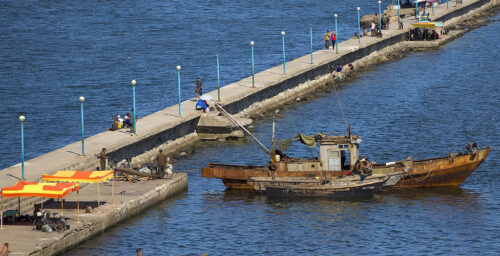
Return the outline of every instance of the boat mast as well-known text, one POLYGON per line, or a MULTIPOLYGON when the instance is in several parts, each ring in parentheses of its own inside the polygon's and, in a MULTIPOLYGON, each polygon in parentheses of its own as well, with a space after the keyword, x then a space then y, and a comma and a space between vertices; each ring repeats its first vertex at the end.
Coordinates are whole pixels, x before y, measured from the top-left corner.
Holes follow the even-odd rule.
POLYGON ((274 162, 276 161, 276 150, 275 141, 276 143, 275 134, 275 117, 273 114, 272 121, 272 151, 271 155, 272 159, 271 161, 274 162))
POLYGON ((246 133, 259 145, 261 149, 265 151, 267 154, 268 155, 272 157, 272 152, 266 147, 249 131, 235 119, 223 108, 222 107, 219 103, 215 102, 214 103, 216 106, 232 124, 240 128, 246 133))

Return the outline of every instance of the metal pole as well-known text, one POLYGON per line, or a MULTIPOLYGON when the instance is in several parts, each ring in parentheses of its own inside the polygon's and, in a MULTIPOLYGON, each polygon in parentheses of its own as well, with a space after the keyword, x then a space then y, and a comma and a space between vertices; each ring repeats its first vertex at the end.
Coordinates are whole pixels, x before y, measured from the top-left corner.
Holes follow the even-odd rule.
POLYGON ((79 190, 77 190, 77 219, 78 223, 80 221, 79 214, 79 190))
POLYGON ((220 74, 219 59, 218 55, 216 55, 217 61, 217 77, 218 93, 218 100, 220 103, 220 74))
POLYGON ((114 174, 113 172, 112 187, 112 203, 114 206, 115 200, 115 179, 114 174))
POLYGON ((178 102, 179 110, 178 108, 179 112, 179 118, 181 115, 181 89, 180 78, 180 74, 181 66, 179 65, 175 68, 177 69, 178 81, 178 100, 179 104, 178 102))
POLYGON ((361 34, 360 29, 360 7, 357 7, 358 15, 358 44, 360 44, 360 36, 361 38, 360 32, 361 34))
POLYGON ((97 187, 97 194, 98 208, 100 205, 100 182, 96 183, 98 184, 97 187))
POLYGON ((254 47, 254 41, 251 41, 250 43, 251 47, 252 61, 252 87, 255 88, 254 77, 255 70, 254 65, 254 50, 253 45, 254 47))
POLYGON ((431 3, 432 7, 432 15, 434 15, 434 2, 431 3))
POLYGON ((415 2, 416 16, 416 20, 418 23, 418 4, 419 3, 415 2))
POLYGON ((449 8, 449 0, 447 0, 446 4, 447 2, 447 8, 449 8))
POLYGON ((0 210, 0 229, 3 229, 3 197, 1 197, 0 210))
POLYGON ((61 214, 63 214, 63 198, 61 198, 61 214))
POLYGON ((339 53, 338 48, 338 36, 337 21, 338 15, 336 14, 334 15, 335 19, 335 28, 336 38, 335 43, 336 53, 339 53))
POLYGON ((401 21, 400 16, 400 7, 401 9, 400 4, 400 0, 398 0, 398 27, 400 28, 401 21))
POLYGON ((84 97, 82 96, 80 97, 81 107, 81 120, 82 136, 82 156, 85 155, 84 144, 84 108, 83 110, 84 97))
POLYGON ((136 96, 135 89, 136 81, 134 80, 132 80, 131 85, 132 83, 133 91, 133 113, 134 129, 134 134, 136 134, 136 111, 137 113, 136 106, 136 98, 135 100, 136 96))
POLYGON ((284 70, 283 74, 286 74, 286 70, 285 65, 286 61, 285 52, 285 33, 283 30, 281 33, 282 37, 282 41, 283 55, 283 72, 284 70))
POLYGON ((311 65, 313 62, 313 41, 312 28, 312 24, 310 24, 310 51, 311 65))
POLYGON ((22 180, 24 180, 24 165, 25 167, 24 158, 24 122, 25 118, 24 116, 20 116, 21 126, 21 144, 22 148, 21 149, 22 167, 22 180))
POLYGON ((380 0, 378 1, 379 9, 379 26, 380 30, 382 30, 381 17, 381 2, 380 0))

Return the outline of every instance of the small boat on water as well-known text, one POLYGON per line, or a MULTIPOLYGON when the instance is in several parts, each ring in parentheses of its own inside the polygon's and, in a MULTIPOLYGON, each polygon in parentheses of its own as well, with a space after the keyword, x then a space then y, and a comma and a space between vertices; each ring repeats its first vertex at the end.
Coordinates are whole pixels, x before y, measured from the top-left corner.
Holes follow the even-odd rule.
POLYGON ((343 177, 339 177, 326 181, 318 179, 304 178, 273 178, 261 177, 251 178, 249 181, 250 184, 254 183, 254 189, 260 192, 264 192, 268 195, 275 196, 323 197, 337 198, 348 197, 355 197, 371 195, 376 191, 388 190, 400 180, 403 176, 403 172, 398 173, 367 175, 369 176, 360 175, 352 175, 343 177))
POLYGON ((374 180, 366 180, 354 182, 347 182, 329 183, 320 185, 316 184, 304 185, 268 185, 265 190, 266 194, 270 196, 300 197, 317 197, 340 198, 347 198, 369 196, 373 194, 376 190, 381 190, 387 179, 376 179, 374 180))
MULTIPOLYGON (((202 167, 202 176, 209 178, 220 178, 228 189, 240 189, 260 191, 267 186, 264 181, 268 180, 269 185, 271 180, 289 179, 287 183, 307 186, 307 182, 313 183, 314 179, 325 180, 333 180, 359 170, 359 146, 362 141, 360 135, 341 135, 333 136, 322 134, 307 136, 300 134, 291 141, 305 142, 314 147, 319 143, 319 157, 307 158, 293 158, 276 149, 273 142, 273 150, 268 152, 272 160, 266 165, 256 166, 209 163, 207 167, 202 167)), ((433 186, 457 186, 464 182, 469 175, 484 161, 490 151, 490 146, 480 150, 476 145, 475 149, 470 148, 466 153, 451 153, 445 156, 420 160, 414 160, 410 157, 404 160, 371 165, 372 175, 379 174, 384 175, 398 173, 403 173, 403 177, 395 183, 394 188, 424 187, 433 186)))

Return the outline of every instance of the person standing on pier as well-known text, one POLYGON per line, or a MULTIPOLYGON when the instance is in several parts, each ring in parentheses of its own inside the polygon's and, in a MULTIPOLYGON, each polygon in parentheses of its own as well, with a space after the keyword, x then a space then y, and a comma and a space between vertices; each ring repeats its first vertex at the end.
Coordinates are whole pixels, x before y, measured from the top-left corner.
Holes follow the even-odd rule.
POLYGON ((202 95, 203 84, 202 83, 200 77, 197 77, 197 80, 194 87, 197 99, 199 99, 202 95))
POLYGON ((160 149, 158 155, 157 153, 156 159, 157 175, 156 173, 157 178, 164 178, 165 172, 165 168, 167 160, 167 159, 162 149, 160 149))
POLYGON ((102 150, 97 157, 100 159, 100 170, 106 170, 106 162, 108 158, 108 156, 106 154, 106 148, 102 148, 102 150))
POLYGON ((331 39, 332 49, 335 50, 336 40, 336 31, 332 31, 331 35, 331 39))
POLYGON ((331 36, 329 30, 326 30, 326 33, 324 34, 325 50, 328 50, 329 49, 330 39, 331 36))

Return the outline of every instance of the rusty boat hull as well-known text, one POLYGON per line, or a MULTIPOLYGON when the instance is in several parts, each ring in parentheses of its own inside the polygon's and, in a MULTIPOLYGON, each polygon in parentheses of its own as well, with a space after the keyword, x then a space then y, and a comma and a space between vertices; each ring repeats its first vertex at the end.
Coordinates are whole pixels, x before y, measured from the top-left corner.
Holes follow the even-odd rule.
MULTIPOLYGON (((407 174, 392 188, 408 188, 442 186, 458 186, 464 182, 471 174, 486 158, 490 151, 490 146, 470 154, 452 154, 442 157, 411 161, 406 160, 373 165, 373 174, 384 174, 403 171, 407 174)), ((255 190, 253 184, 249 180, 253 177, 297 177, 326 179, 331 178, 335 178, 344 175, 346 171, 326 171, 318 169, 319 163, 314 159, 309 160, 317 168, 294 171, 288 171, 284 161, 274 162, 268 165, 260 166, 252 166, 221 164, 210 163, 207 167, 202 167, 202 177, 211 178, 218 178, 222 180, 224 184, 228 189, 246 190, 255 190)))

